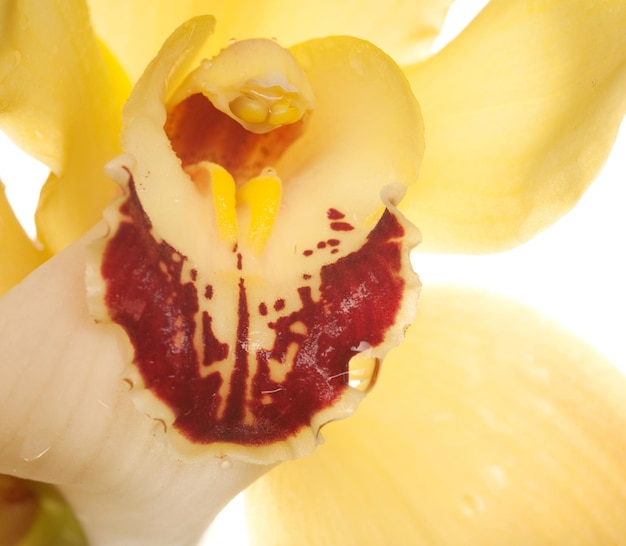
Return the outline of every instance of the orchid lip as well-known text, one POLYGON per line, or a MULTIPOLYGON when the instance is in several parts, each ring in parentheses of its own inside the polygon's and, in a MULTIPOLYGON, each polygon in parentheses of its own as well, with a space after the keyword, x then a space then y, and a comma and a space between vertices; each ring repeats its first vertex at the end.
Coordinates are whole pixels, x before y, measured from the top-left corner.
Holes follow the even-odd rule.
POLYGON ((104 213, 111 233, 94 247, 90 296, 92 313, 98 320, 116 323, 133 356, 124 374, 137 407, 155 419, 155 425, 187 456, 205 452, 265 463, 306 454, 317 445, 322 424, 350 415, 376 381, 383 356, 400 338, 411 316, 419 284, 411 269, 408 255, 419 236, 396 209, 405 186, 386 181, 359 212, 340 193, 298 189, 316 163, 302 154, 332 104, 315 84, 320 76, 275 43, 266 39, 236 42, 186 76, 167 101, 161 90, 172 74, 168 63, 182 64, 174 38, 139 81, 128 103, 124 144, 128 153, 109 164, 108 173, 124 188, 124 196, 104 213), (304 203, 308 219, 293 217, 304 203))

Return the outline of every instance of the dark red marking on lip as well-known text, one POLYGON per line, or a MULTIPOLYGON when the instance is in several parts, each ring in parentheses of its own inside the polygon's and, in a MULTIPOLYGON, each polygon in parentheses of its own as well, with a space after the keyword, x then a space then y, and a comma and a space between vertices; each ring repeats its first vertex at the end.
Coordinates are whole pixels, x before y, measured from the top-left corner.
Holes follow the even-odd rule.
POLYGON ((268 312, 268 309, 266 304, 262 302, 262 303, 259 304, 259 314, 262 316, 267 316, 268 312))
POLYGON ((331 250, 331 254, 336 254, 340 251, 336 248, 334 248, 331 250))
POLYGON ((274 304, 274 310, 276 311, 280 311, 284 309, 286 304, 285 300, 281 298, 281 299, 276 300, 274 304))
POLYGON ((338 239, 330 239, 328 240, 327 241, 328 245, 332 246, 334 247, 339 245, 340 244, 340 240, 338 239))
POLYGON ((207 299, 212 299, 213 295, 213 286, 209 284, 205 286, 204 297, 207 299))
MULTIPOLYGON (((312 416, 333 405, 348 387, 349 361, 362 341, 376 347, 395 322, 405 288, 405 281, 401 275, 403 226, 387 210, 359 249, 321 268, 318 287, 297 286, 293 294, 282 294, 290 300, 290 312, 277 317, 271 324, 273 341, 265 348, 249 354, 249 348, 255 346, 250 327, 250 302, 244 277, 239 277, 233 340, 218 339, 212 328, 221 315, 211 316, 202 308, 196 284, 183 280, 187 259, 167 243, 153 239, 150 220, 143 212, 131 179, 127 198, 120 208, 122 219, 106 245, 102 258, 101 271, 106 285, 105 302, 112 320, 124 328, 134 349, 133 361, 143 379, 144 386, 168 407, 174 416, 173 427, 193 444, 228 442, 252 446, 282 441, 309 426, 312 416), (231 359, 232 374, 223 376, 211 363, 231 359), (274 366, 284 367, 284 380, 277 381, 271 371, 274 366), (251 377, 251 364, 256 360, 256 370, 251 377), (227 382, 228 388, 220 393, 227 382)), ((209 285, 218 293, 221 285, 204 280, 204 296, 209 285)))
POLYGON ((330 226, 332 230, 337 231, 350 231, 354 229, 354 226, 346 222, 331 222, 330 226))
POLYGON ((229 349, 228 344, 220 342, 215 335, 212 329, 212 319, 206 311, 203 311, 202 316, 202 337, 204 350, 203 361, 203 365, 208 366, 216 362, 221 361, 228 357, 229 349))
POLYGON ((317 248, 320 249, 324 249, 326 247, 327 243, 325 241, 321 241, 317 243, 317 248))
POLYGON ((327 210, 327 218, 331 220, 340 220, 344 218, 345 218, 345 214, 344 214, 336 209, 332 208, 331 208, 327 210))
POLYGON ((196 268, 190 270, 190 276, 191 280, 195 282, 197 280, 197 276, 198 272, 196 268))
POLYGON ((309 274, 303 274, 302 276, 303 280, 309 280, 313 277, 309 274))
POLYGON ((313 250, 307 249, 308 250, 304 250, 302 254, 306 257, 311 256, 313 254, 313 250))
MULTIPOLYGON (((248 349, 250 316, 249 312, 244 279, 240 277, 239 282, 238 316, 235 349, 234 369, 230 379, 229 392, 226 402, 226 407, 222 419, 224 422, 242 425, 245 418, 246 394, 246 382, 249 374, 248 349)), ((234 440, 232 437, 227 440, 234 440)), ((236 433, 233 430, 231 434, 236 433)))

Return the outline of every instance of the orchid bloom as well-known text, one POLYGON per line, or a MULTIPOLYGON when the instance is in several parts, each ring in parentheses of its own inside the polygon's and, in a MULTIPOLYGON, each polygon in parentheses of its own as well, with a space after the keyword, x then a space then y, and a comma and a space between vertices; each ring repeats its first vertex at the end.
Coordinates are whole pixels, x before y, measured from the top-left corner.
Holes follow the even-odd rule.
POLYGON ((246 487, 252 539, 257 544, 617 544, 625 534, 626 479, 623 396, 626 379, 595 351, 521 305, 459 288, 425 287, 417 306, 419 283, 409 266, 409 253, 422 235, 425 250, 487 252, 516 246, 552 223, 573 206, 605 161, 626 108, 626 6, 621 2, 493 0, 456 40, 434 56, 427 54, 450 2, 345 3, 223 2, 134 3, 127 0, 51 3, 6 0, 0 21, 0 126, 18 145, 51 168, 37 211, 38 244, 26 237, 4 196, 0 198, 0 414, 0 503, 0 537, 31 546, 53 529, 62 544, 82 544, 83 538, 71 512, 41 483, 52 484, 64 495, 90 544, 195 544, 222 506, 246 487))

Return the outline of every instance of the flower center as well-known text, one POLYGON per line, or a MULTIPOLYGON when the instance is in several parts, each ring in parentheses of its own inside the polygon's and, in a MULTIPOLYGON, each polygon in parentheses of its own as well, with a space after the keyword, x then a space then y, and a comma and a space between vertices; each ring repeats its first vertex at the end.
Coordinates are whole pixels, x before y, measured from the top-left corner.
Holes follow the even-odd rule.
POLYGON ((285 125, 294 123, 302 118, 303 114, 299 93, 289 93, 278 86, 267 88, 259 87, 252 82, 241 90, 241 94, 229 102, 229 108, 235 117, 250 126, 256 128, 266 127, 275 128, 285 125))
POLYGON ((218 230, 221 240, 232 248, 238 247, 243 241, 256 255, 261 253, 271 233, 280 204, 282 188, 282 182, 272 169, 265 169, 260 175, 248 180, 238 189, 232 175, 224 168, 218 164, 206 161, 202 161, 189 166, 185 170, 203 195, 209 194, 212 201, 218 230), (241 208, 246 208, 248 215, 248 226, 245 236, 241 237, 239 227, 241 223, 240 216, 241 208))
POLYGON ((203 61, 200 66, 188 75, 169 101, 165 131, 186 172, 203 196, 212 200, 219 235, 222 241, 234 248, 242 243, 256 254, 261 253, 271 233, 281 200, 282 182, 274 167, 284 152, 302 134, 305 117, 313 108, 312 92, 303 72, 287 51, 270 40, 250 40, 235 43, 221 52, 215 59, 203 61))
POLYGON ((304 72, 289 51, 270 40, 257 39, 234 42, 217 56, 210 60, 203 60, 198 67, 187 76, 173 95, 170 104, 178 104, 191 95, 201 93, 219 110, 238 122, 241 126, 252 133, 263 134, 283 126, 292 124, 303 118, 313 107, 313 92, 304 72))

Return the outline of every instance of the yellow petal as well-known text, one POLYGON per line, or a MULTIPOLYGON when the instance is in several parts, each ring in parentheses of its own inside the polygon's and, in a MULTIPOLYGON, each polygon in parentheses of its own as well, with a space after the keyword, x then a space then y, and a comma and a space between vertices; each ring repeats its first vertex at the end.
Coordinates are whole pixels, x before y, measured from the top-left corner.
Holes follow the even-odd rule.
POLYGON ((55 253, 90 227, 100 218, 101 210, 115 194, 115 187, 103 174, 103 164, 118 153, 121 106, 128 91, 128 83, 110 54, 100 47, 92 33, 86 8, 82 2, 74 1, 43 5, 31 0, 19 3, 7 1, 2 2, 3 16, 0 23, 0 126, 19 146, 49 167, 52 173, 43 190, 37 218, 40 239, 55 253))
POLYGON ((0 181, 0 295, 16 284, 46 259, 47 254, 38 249, 28 237, 22 228, 7 200, 4 187, 0 181))
POLYGON ((492 1, 467 30, 434 58, 406 70, 422 109, 425 122, 427 147, 418 185, 411 189, 402 205, 424 233, 424 250, 479 252, 499 250, 522 243, 547 226, 572 207, 600 169, 611 148, 626 107, 626 4, 621 0, 602 2, 544 0, 530 4, 522 0, 492 1))
POLYGON ((285 189, 285 199, 294 203, 283 217, 284 246, 303 241, 303 230, 318 234, 326 228, 327 220, 324 213, 331 208, 350 212, 354 224, 360 227, 372 222, 372 217, 381 206, 380 191, 386 186, 401 186, 399 201, 406 186, 413 184, 417 178, 424 148, 423 127, 419 109, 403 76, 391 59, 369 43, 347 37, 335 37, 319 40, 312 40, 291 48, 292 52, 305 71, 315 91, 316 108, 305 131, 275 166, 291 182, 285 189))
POLYGON ((256 37, 275 38, 283 45, 290 45, 311 38, 336 34, 357 36, 371 41, 393 56, 399 62, 413 62, 425 57, 432 42, 438 33, 451 0, 440 0, 425 2, 358 0, 339 2, 332 0, 310 0, 303 2, 239 0, 191 0, 172 2, 165 0, 148 2, 117 0, 88 0, 96 30, 118 57, 133 79, 137 79, 156 51, 172 31, 185 20, 195 15, 212 14, 218 21, 215 38, 207 55, 214 55, 230 39, 242 39, 256 37))
POLYGON ((597 353, 550 322, 517 303, 465 289, 442 287, 424 290, 416 321, 408 332, 407 342, 391 352, 383 367, 381 380, 353 418, 324 428, 326 443, 307 459, 283 464, 251 488, 248 499, 254 543, 266 545, 306 544, 405 544, 431 546, 598 544, 620 544, 626 532, 623 510, 626 502, 625 377, 597 353))

